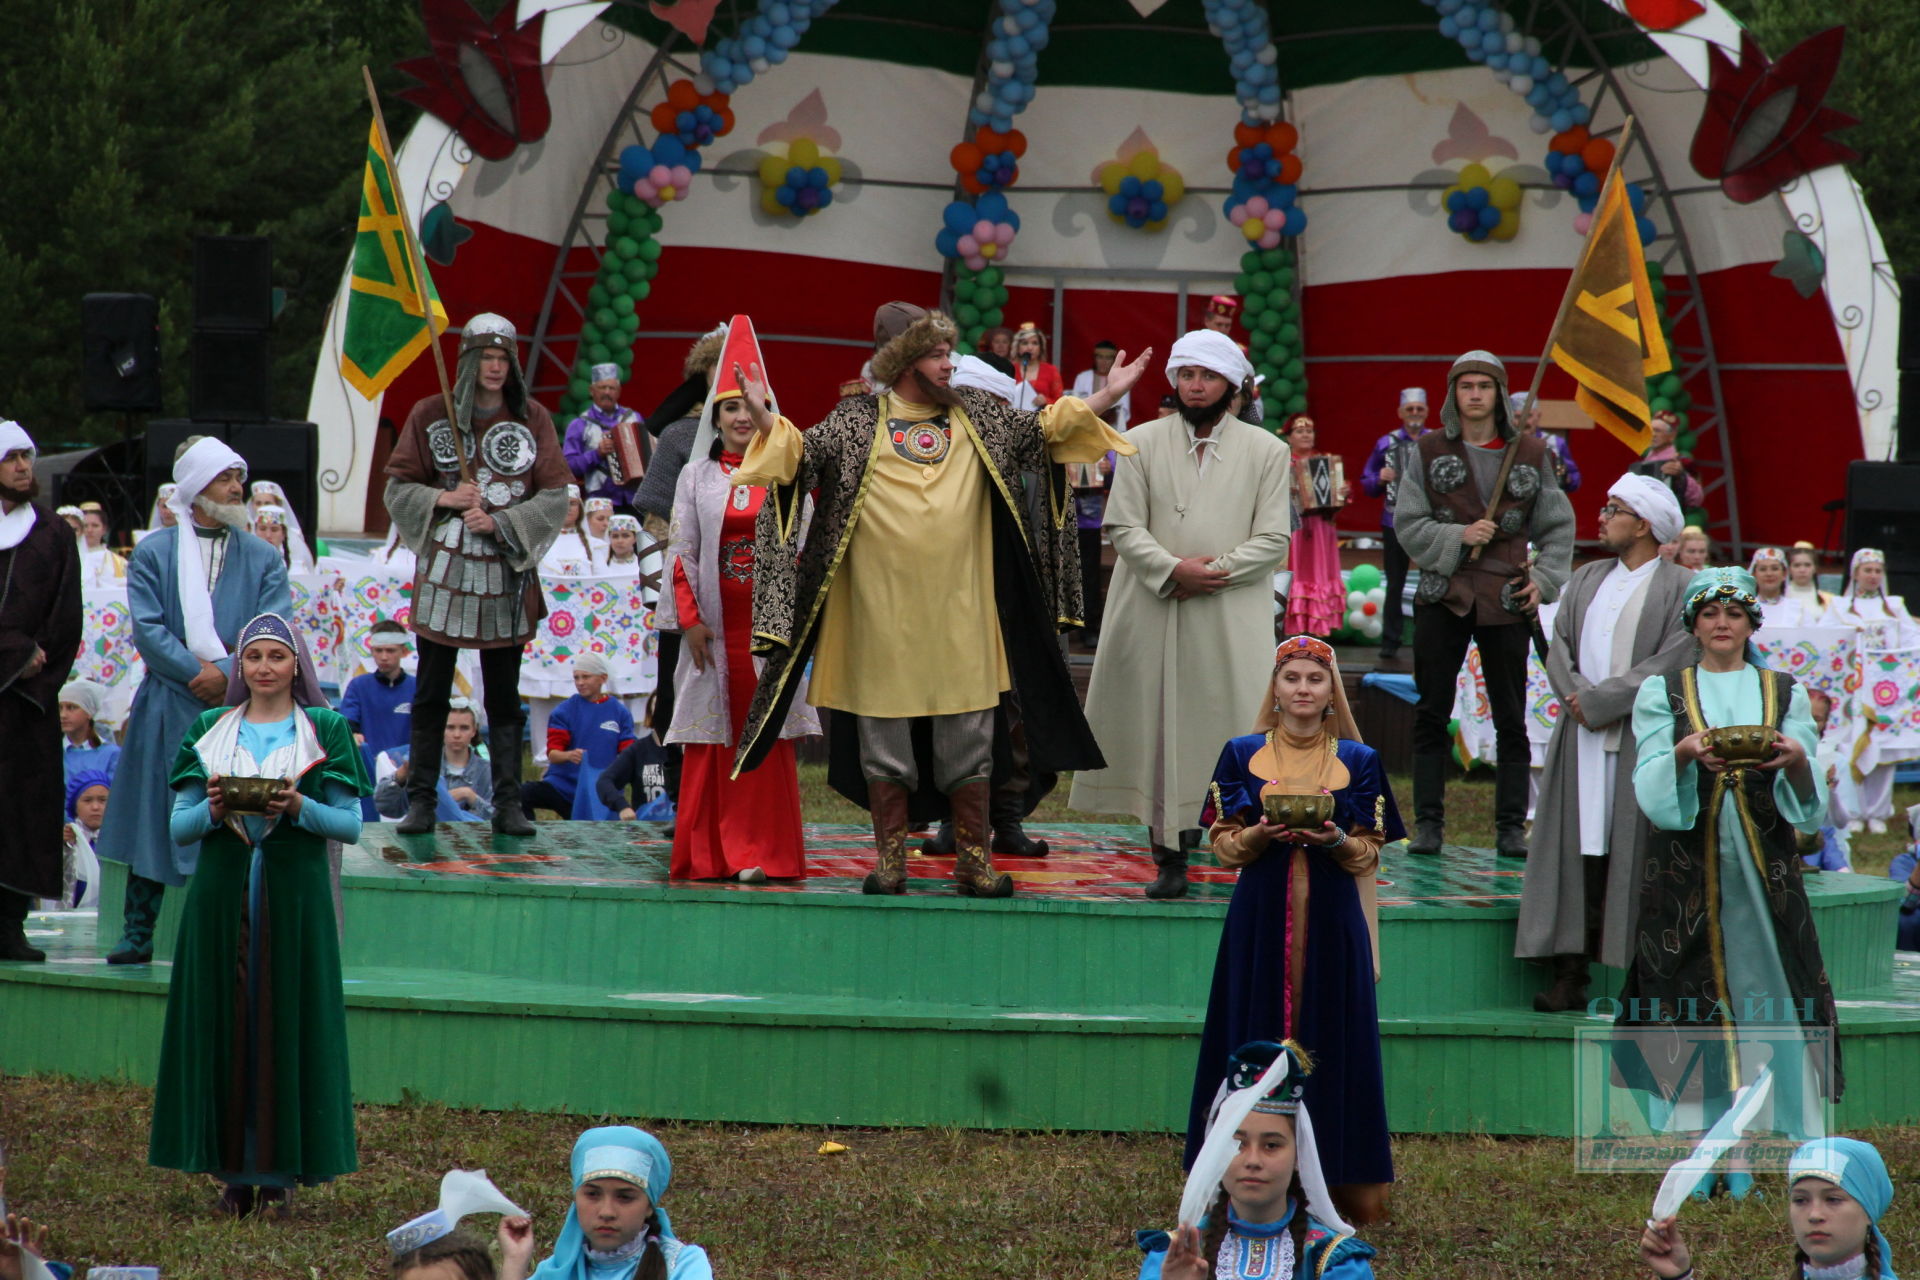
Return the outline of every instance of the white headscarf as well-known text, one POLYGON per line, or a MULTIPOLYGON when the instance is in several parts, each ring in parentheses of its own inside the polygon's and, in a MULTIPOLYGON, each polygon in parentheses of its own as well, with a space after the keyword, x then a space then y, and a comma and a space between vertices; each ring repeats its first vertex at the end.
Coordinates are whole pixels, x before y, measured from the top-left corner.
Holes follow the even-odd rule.
POLYGON ((1619 478, 1607 491, 1609 498, 1618 498, 1649 523, 1653 537, 1662 545, 1678 539, 1685 526, 1685 518, 1671 487, 1649 476, 1630 473, 1619 478))
POLYGON ((287 547, 291 566, 296 572, 312 572, 316 567, 313 554, 307 543, 297 514, 283 488, 274 481, 263 480, 252 482, 250 502, 264 494, 273 498, 273 505, 284 511, 283 523, 288 531, 287 547))
POLYGON ((217 632, 202 550, 192 517, 193 502, 206 487, 227 470, 238 467, 245 476, 247 463, 223 441, 207 436, 186 450, 174 464, 173 475, 177 488, 166 503, 176 516, 176 585, 185 625, 184 641, 188 650, 203 661, 216 662, 230 655, 217 632))
POLYGON ((984 391, 1010 404, 1017 393, 1015 380, 973 355, 962 355, 956 362, 951 381, 953 388, 970 387, 984 391))
POLYGON ((572 666, 575 674, 595 674, 605 676, 610 674, 610 667, 604 656, 595 651, 587 650, 576 655, 573 659, 572 666))
POLYGON ((169 482, 158 487, 150 512, 148 521, 143 532, 153 532, 165 527, 161 522, 161 511, 167 504, 178 486, 169 482))
POLYGON ((1179 368, 1197 366, 1211 370, 1229 381, 1236 390, 1254 375, 1254 369, 1236 343, 1228 337, 1213 330, 1199 329, 1184 334, 1172 345, 1165 370, 1168 383, 1177 385, 1179 368))
MULTIPOLYGON (((37 507, 31 502, 21 502, 12 511, 0 516, 0 549, 10 549, 24 540, 37 518, 37 507)), ((24 429, 16 421, 0 420, 0 458, 23 448, 37 457, 37 447, 24 429)))

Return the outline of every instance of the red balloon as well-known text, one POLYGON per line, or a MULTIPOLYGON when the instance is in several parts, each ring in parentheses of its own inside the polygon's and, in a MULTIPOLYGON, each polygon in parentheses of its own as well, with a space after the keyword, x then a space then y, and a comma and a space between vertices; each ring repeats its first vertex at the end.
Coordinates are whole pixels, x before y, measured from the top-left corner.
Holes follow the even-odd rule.
POLYGON ((1242 147, 1235 147, 1228 152, 1227 162, 1229 169, 1236 172, 1240 169, 1242 147))
POLYGON ((1234 130, 1235 141, 1241 148, 1255 145, 1262 140, 1264 131, 1258 126, 1240 122, 1235 125, 1234 130))
POLYGON ((668 89, 667 100, 677 110, 689 110, 700 103, 700 96, 691 80, 683 79, 674 82, 668 89))
POLYGON ((1282 183, 1291 184, 1298 182, 1303 172, 1303 163, 1297 155, 1290 153, 1280 157, 1278 172, 1279 179, 1282 183))
POLYGON ((1579 153, 1586 145, 1591 135, 1586 126, 1581 125, 1556 134, 1550 142, 1550 150, 1565 154, 1579 153))
POLYGON ((980 168, 983 162, 983 148, 971 142, 963 142, 955 146, 950 153, 950 163, 957 173, 964 175, 970 175, 980 168))
POLYGON ((650 120, 656 130, 661 133, 671 133, 677 131, 677 111, 670 102, 663 102, 656 105, 650 112, 650 120))
POLYGON ((1006 148, 1012 152, 1016 159, 1024 157, 1028 144, 1027 139, 1023 132, 1016 129, 1010 131, 1004 135, 1006 148))
POLYGON ((1369 617, 1373 616, 1379 611, 1379 607, 1374 601, 1366 601, 1360 607, 1363 614, 1369 617))
POLYGON ((960 185, 969 193, 977 196, 985 193, 989 188, 986 184, 981 182, 973 171, 968 171, 960 175, 960 185))
POLYGON ((1582 160, 1589 171, 1603 177, 1613 161, 1615 150, 1613 142, 1604 138, 1589 140, 1581 150, 1582 160))
POLYGON ((1269 126, 1265 132, 1265 140, 1269 142, 1277 154, 1293 151, 1298 143, 1299 137, 1297 128, 1291 123, 1282 121, 1269 126))

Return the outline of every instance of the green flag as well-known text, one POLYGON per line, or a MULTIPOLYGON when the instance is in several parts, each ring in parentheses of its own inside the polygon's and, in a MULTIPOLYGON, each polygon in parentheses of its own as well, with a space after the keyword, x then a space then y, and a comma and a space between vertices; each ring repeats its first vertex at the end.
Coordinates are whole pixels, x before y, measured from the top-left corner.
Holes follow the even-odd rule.
POLYGON ((375 124, 370 130, 341 361, 343 376, 369 400, 378 397, 447 326, 447 316, 429 275, 417 277, 397 194, 393 164, 375 124), (427 319, 429 306, 433 325, 430 334, 427 319))

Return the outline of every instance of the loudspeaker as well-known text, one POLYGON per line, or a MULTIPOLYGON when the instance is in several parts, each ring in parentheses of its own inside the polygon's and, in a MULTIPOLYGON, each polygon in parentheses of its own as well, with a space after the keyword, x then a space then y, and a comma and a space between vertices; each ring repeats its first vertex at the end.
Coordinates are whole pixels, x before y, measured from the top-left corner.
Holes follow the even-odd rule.
POLYGON ((190 436, 210 436, 224 441, 248 463, 249 481, 272 480, 285 491, 309 543, 317 536, 317 430, 313 423, 260 421, 227 423, 172 419, 149 421, 145 439, 145 469, 149 502, 161 484, 171 481, 176 448, 190 436))
POLYGON ((231 421, 264 419, 270 417, 269 334, 263 330, 221 330, 196 328, 192 337, 189 412, 195 420, 231 421))
POLYGON ((162 407, 157 303, 150 294, 94 293, 82 297, 83 350, 82 355, 82 386, 85 411, 158 412, 162 407))
POLYGON ((1850 562, 1852 554, 1864 545, 1884 551, 1888 562, 1888 592, 1920 600, 1920 468, 1899 463, 1856 461, 1849 463, 1847 479, 1846 551, 1850 562))
POLYGON ((194 237, 193 320, 196 328, 267 330, 271 322, 271 242, 267 237, 202 235, 194 237))

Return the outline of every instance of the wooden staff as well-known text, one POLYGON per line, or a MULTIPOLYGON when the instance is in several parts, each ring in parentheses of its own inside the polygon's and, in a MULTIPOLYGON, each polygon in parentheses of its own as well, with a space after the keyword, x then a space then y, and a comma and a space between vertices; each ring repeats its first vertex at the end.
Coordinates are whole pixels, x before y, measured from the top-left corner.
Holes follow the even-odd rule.
MULTIPOLYGON (((1593 236, 1599 224, 1595 221, 1590 224, 1578 263, 1570 278, 1535 372, 1532 383, 1520 413, 1521 422, 1515 422, 1515 435, 1504 451, 1501 466, 1483 519, 1491 520, 1507 484, 1523 431, 1522 423, 1533 407, 1550 361, 1552 349, 1575 301, 1593 236)), ((1623 163, 1630 142, 1635 118, 1629 114, 1625 120, 1615 154, 1599 189, 1603 197, 1623 163)), ((1486 544, 1473 547, 1468 557, 1468 563, 1477 561, 1486 544)))
POLYGON ((455 433, 455 448, 462 482, 472 482, 473 476, 470 459, 461 441, 447 367, 433 324, 432 303, 427 286, 427 276, 421 249, 413 232, 397 167, 397 160, 386 126, 374 82, 369 69, 363 64, 363 77, 392 185, 396 213, 400 222, 428 333, 447 421, 455 433))

